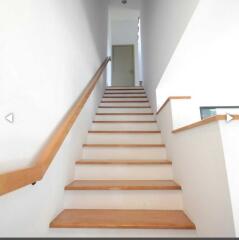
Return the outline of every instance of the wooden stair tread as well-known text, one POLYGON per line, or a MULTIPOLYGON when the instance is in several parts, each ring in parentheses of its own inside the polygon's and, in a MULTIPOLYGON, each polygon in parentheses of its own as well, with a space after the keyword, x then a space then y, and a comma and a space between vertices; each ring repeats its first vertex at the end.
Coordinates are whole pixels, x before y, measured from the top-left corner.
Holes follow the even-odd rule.
POLYGON ((124 93, 122 94, 140 93, 138 94, 144 93, 145 95, 145 90, 143 89, 130 89, 132 90, 128 89, 129 90, 125 89, 123 90, 119 90, 113 89, 115 90, 107 90, 103 93, 106 94, 111 94, 109 93, 115 94, 119 94, 124 93))
POLYGON ((93 121, 93 123, 157 123, 157 121, 93 121))
POLYGON ((116 147, 123 148, 147 148, 145 147, 152 148, 164 148, 165 146, 165 144, 83 144, 83 147, 97 147, 101 148, 102 146, 102 148, 107 147, 118 148, 116 147))
POLYGON ((96 115, 109 116, 113 115, 111 116, 118 116, 116 115, 121 116, 126 116, 141 115, 154 115, 154 113, 96 113, 96 115))
POLYGON ((161 134, 161 131, 88 131, 88 133, 95 134, 161 134))
POLYGON ((136 101, 131 101, 127 100, 129 101, 125 100, 127 101, 101 101, 101 103, 148 103, 149 101, 148 100, 136 101))
POLYGON ((107 91, 109 92, 104 92, 104 94, 134 94, 132 95, 136 94, 140 94, 138 95, 143 94, 147 94, 143 91, 142 91, 134 92, 136 91, 132 92, 131 92, 117 91, 119 92, 115 91, 117 92, 111 92, 107 91))
POLYGON ((53 228, 120 228, 147 229, 195 229, 196 227, 183 211, 176 210, 172 211, 154 210, 104 210, 94 209, 90 210, 86 209, 67 209, 60 214, 51 222, 50 227, 53 228))
POLYGON ((77 164, 88 165, 92 165, 96 164, 101 165, 137 165, 172 165, 172 162, 167 160, 80 160, 75 163, 77 164))
POLYGON ((146 108, 144 109, 148 108, 147 109, 152 107, 148 106, 100 106, 97 108, 144 108, 142 109, 146 108))
POLYGON ((65 190, 181 190, 181 186, 176 183, 172 180, 76 180, 72 182, 72 183, 65 187, 65 190))
POLYGON ((144 86, 135 85, 131 86, 127 85, 119 85, 115 86, 108 86, 105 88, 144 88, 144 86))
POLYGON ((147 96, 103 96, 103 98, 147 98, 147 96))
POLYGON ((107 88, 104 90, 109 91, 144 91, 144 88, 107 88))

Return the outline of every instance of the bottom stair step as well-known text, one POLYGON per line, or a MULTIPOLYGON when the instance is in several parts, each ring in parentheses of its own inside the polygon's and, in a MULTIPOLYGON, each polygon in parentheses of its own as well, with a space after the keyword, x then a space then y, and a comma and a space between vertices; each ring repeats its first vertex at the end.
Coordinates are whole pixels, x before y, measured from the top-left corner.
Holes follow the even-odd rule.
POLYGON ((52 221, 50 225, 51 228, 112 228, 153 229, 195 229, 195 225, 191 221, 185 214, 183 211, 179 211, 145 210, 89 210, 73 209, 65 210, 52 221))

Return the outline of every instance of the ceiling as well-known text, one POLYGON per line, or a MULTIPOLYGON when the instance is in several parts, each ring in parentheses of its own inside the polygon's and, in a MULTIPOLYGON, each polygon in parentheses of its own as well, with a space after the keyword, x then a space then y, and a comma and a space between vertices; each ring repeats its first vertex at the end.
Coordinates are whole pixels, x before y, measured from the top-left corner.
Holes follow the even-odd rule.
POLYGON ((138 18, 140 15, 141 0, 128 0, 128 3, 124 5, 124 4, 121 3, 121 0, 110 0, 109 11, 110 11, 110 15, 112 20, 123 20, 138 19, 138 18))

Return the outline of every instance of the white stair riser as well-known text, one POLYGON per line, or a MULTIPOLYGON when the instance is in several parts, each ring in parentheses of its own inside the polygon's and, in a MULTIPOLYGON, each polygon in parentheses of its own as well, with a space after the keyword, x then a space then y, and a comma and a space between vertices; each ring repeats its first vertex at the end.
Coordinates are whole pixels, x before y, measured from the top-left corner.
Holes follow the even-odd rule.
POLYGON ((149 99, 147 98, 110 98, 106 97, 108 98, 103 98, 102 101, 146 101, 149 99))
POLYGON ((172 166, 170 165, 127 165, 100 165, 94 164, 96 165, 77 165, 75 169, 75 179, 88 180, 131 180, 173 180, 172 166))
POLYGON ((100 106, 109 106, 113 107, 120 106, 127 106, 142 107, 148 107, 150 106, 149 103, 100 103, 100 106))
POLYGON ((182 192, 179 190, 77 190, 75 191, 65 191, 65 208, 96 209, 144 209, 177 210, 182 210, 182 192))
POLYGON ((99 121, 154 121, 155 119, 156 118, 152 115, 96 115, 94 120, 99 121))
POLYGON ((91 130, 99 131, 110 130, 117 130, 136 131, 144 130, 145 131, 152 131, 159 130, 159 129, 156 123, 93 123, 91 127, 91 130))
POLYGON ((104 93, 111 94, 123 94, 121 93, 125 94, 127 93, 129 94, 133 94, 131 93, 135 94, 137 93, 138 94, 145 94, 145 91, 143 90, 112 90, 114 91, 110 90, 108 90, 103 93, 106 94, 104 93))
POLYGON ((148 97, 144 94, 105 94, 103 97, 103 98, 107 96, 108 97, 148 97))
POLYGON ((90 238, 88 237, 95 238, 180 238, 178 237, 185 238, 194 238, 198 237, 197 232, 194 230, 184 230, 162 229, 98 229, 75 229, 69 228, 71 229, 49 229, 47 237, 63 237, 70 238, 68 237, 77 238, 90 238))
POLYGON ((148 108, 98 108, 97 111, 97 113, 152 113, 152 109, 148 108))
POLYGON ((107 134, 103 133, 97 134, 89 133, 87 139, 87 143, 92 144, 123 144, 121 143, 128 144, 161 144, 163 143, 162 140, 161 134, 119 134, 121 133, 113 134, 107 134))
POLYGON ((113 86, 109 87, 108 87, 104 90, 106 91, 114 89, 123 89, 123 91, 127 91, 129 88, 131 90, 132 89, 136 91, 137 90, 144 90, 144 88, 139 86, 134 87, 136 86, 132 86, 126 87, 128 86, 123 87, 117 86, 119 87, 113 86))
POLYGON ((95 147, 85 147, 83 150, 83 159, 90 159, 111 160, 115 160, 113 159, 122 160, 136 160, 134 159, 141 160, 163 160, 167 159, 166 151, 165 148, 148 148, 144 147, 138 148, 126 148, 116 147, 118 148, 112 147, 103 147, 99 148, 95 147))

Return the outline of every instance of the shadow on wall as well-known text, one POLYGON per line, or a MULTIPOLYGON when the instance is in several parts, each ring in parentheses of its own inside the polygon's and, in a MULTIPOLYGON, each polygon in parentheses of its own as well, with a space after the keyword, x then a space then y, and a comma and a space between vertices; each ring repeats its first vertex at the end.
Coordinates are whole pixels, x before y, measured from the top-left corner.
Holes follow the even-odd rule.
MULTIPOLYGON (((78 73, 75 79, 71 79, 71 84, 64 89, 65 93, 61 97, 63 98, 75 92, 75 101, 71 102, 69 107, 62 117, 54 127, 55 128, 47 133, 48 134, 43 143, 32 159, 32 163, 34 163, 36 158, 45 146, 57 128, 67 115, 70 108, 77 100, 81 93, 89 82, 95 72, 106 57, 106 44, 107 28, 103 32, 95 22, 102 23, 107 23, 107 16, 103 14, 104 10, 107 15, 107 4, 100 4, 99 1, 93 0, 68 0, 66 4, 65 0, 57 3, 53 8, 57 8, 55 17, 59 17, 57 20, 62 22, 65 31, 63 34, 67 41, 72 41, 72 48, 66 50, 69 50, 68 56, 72 64, 71 53, 76 61, 76 64, 71 68, 79 68, 78 73), (69 12, 76 13, 69 18, 69 12), (80 25, 80 29, 76 27, 80 25), (78 48, 77 47, 77 42, 79 43, 78 48), (78 34, 80 30, 82 33, 78 34)), ((91 95, 90 99, 85 108, 89 105, 90 111, 85 110, 80 117, 86 121, 76 122, 75 124, 78 128, 73 127, 75 131, 71 130, 68 137, 69 139, 71 150, 68 154, 71 153, 73 159, 76 159, 80 157, 79 153, 80 151, 79 146, 84 143, 85 138, 88 131, 89 126, 94 115, 105 86, 103 81, 99 81, 95 89, 95 93, 91 95), (76 145, 76 139, 80 137, 81 138, 80 143, 76 145), (88 125, 88 127, 82 128, 81 125, 88 125), (96 108, 92 110, 92 105, 96 108), (72 152, 76 152, 75 156, 72 152)), ((67 64, 67 59, 65 59, 65 64, 67 64)))
MULTIPOLYGON (((107 56, 107 51, 108 29, 108 1, 106 0, 101 1, 91 0, 82 0, 82 6, 84 10, 88 24, 88 28, 91 35, 91 37, 93 44, 91 45, 95 46, 95 50, 98 54, 98 60, 96 65, 94 65, 94 59, 92 59, 90 54, 88 60, 93 62, 89 66, 94 66, 94 70, 92 71, 95 71, 107 56), (101 27, 99 28, 99 24, 100 22, 101 27), (98 22, 98 24, 95 23, 98 22)), ((97 84, 100 85, 100 86, 97 94, 94 95, 95 99, 94 98, 95 106, 99 106, 98 105, 103 93, 103 91, 106 85, 106 70, 103 74, 104 81, 101 81, 97 84)))
POLYGON ((141 23, 142 27, 142 39, 143 61, 143 71, 145 88, 149 96, 153 109, 156 110, 157 106, 157 100, 156 89, 169 63, 190 20, 200 0, 182 0, 178 1, 172 0, 152 0, 150 1, 142 1, 142 19, 141 23))
POLYGON ((187 15, 186 20, 181 28, 181 30, 178 34, 177 42, 172 51, 168 59, 163 72, 162 73, 159 81, 158 82, 157 86, 155 86, 156 92, 155 90, 157 109, 162 105, 169 96, 192 96, 192 92, 188 88, 188 86, 178 84, 180 85, 174 86, 176 85, 165 86, 164 82, 165 84, 164 78, 167 73, 171 63, 172 62, 179 47, 181 42, 183 39, 187 31, 187 29, 194 16, 195 15, 200 2, 200 0, 195 0, 197 1, 191 1, 190 11, 187 11, 187 15))
MULTIPOLYGON (((106 57, 107 55, 106 49, 107 45, 107 21, 108 1, 106 0, 101 1, 91 0, 68 0, 59 2, 56 6, 58 7, 58 13, 61 17, 62 23, 65 27, 65 35, 73 36, 74 42, 75 42, 71 50, 76 60, 74 68, 78 69, 77 71, 79 74, 75 80, 75 84, 72 85, 73 90, 77 91, 76 100, 95 72, 106 57), (75 15, 70 16, 65 12, 75 12, 75 15), (80 25, 80 29, 76 27, 80 25), (76 88, 77 84, 80 88, 76 88)), ((101 98, 105 85, 105 81, 100 81, 95 89, 95 94, 92 94, 91 101, 93 102, 93 106, 97 106, 100 98, 101 98)))
POLYGON ((239 72, 238 67, 239 43, 239 17, 238 13, 239 9, 239 1, 220 1, 212 0, 210 1, 200 1, 177 47, 157 87, 157 104, 160 105, 163 100, 162 93, 167 96, 172 95, 188 95, 192 96, 197 106, 235 106, 239 104, 238 95, 238 84, 239 72))
POLYGON ((68 32, 66 34, 76 35, 75 36, 78 40, 80 47, 81 51, 75 54, 85 56, 89 56, 89 58, 82 58, 88 65, 92 67, 92 62, 94 66, 93 72, 97 69, 107 55, 105 51, 107 44, 107 38, 104 37, 107 36, 107 21, 108 1, 106 0, 101 1, 89 0, 68 0, 66 5, 63 0, 63 4, 57 4, 60 9, 60 13, 64 19, 64 25, 67 25, 68 32), (71 8, 76 10, 73 10, 79 13, 75 15, 75 19, 70 18, 66 14, 65 16, 66 8, 71 8), (74 26, 74 22, 76 22, 79 21, 85 26, 84 29, 80 29, 72 28, 74 26), (106 23, 104 24, 100 24, 106 28, 99 27, 97 23, 106 23), (92 56, 95 56, 95 52, 97 52, 97 58, 92 59, 92 56), (84 41, 85 38, 88 41, 84 41), (79 35, 79 31, 81 32, 79 35), (91 54, 94 53, 94 55, 91 54))
POLYGON ((108 14, 108 1, 104 0, 102 1, 84 0, 82 1, 83 3, 84 11, 88 20, 88 26, 89 26, 93 41, 97 47, 96 49, 100 58, 100 62, 101 61, 106 57, 107 53, 104 49, 107 49, 107 38, 104 37, 107 36, 108 26, 107 27, 108 20, 107 22, 108 14), (95 18, 96 14, 96 13, 91 10, 95 8, 96 3, 98 5, 96 9, 100 9, 102 10, 100 11, 105 13, 102 15, 97 19, 95 18), (99 29, 96 23, 96 21, 104 22, 105 23, 104 28, 99 29), (101 36, 101 40, 99 42, 99 40, 100 35, 101 36), (104 46, 104 48, 101 47, 104 46), (93 7, 94 4, 94 8, 93 7))
MULTIPOLYGON (((71 102, 70 107, 74 104, 85 87, 88 84, 95 72, 103 61, 106 56, 106 46, 107 26, 105 30, 98 26, 104 26, 104 23, 107 24, 107 4, 103 4, 95 0, 68 0, 66 4, 65 0, 57 2, 54 7, 58 7, 56 16, 60 22, 61 20, 65 31, 64 36, 68 42, 72 40, 72 47, 66 51, 69 51, 68 55, 71 65, 73 61, 70 57, 74 56, 75 61, 75 65, 71 66, 72 69, 80 69, 76 72, 81 73, 71 80, 71 84, 65 89, 65 93, 70 93, 61 95, 61 98, 66 98, 74 92, 75 98, 74 102, 71 102), (99 17, 99 12, 103 13, 105 10, 105 14, 100 14, 100 19, 97 25, 96 16, 99 17), (76 13, 69 18, 69 12, 74 12, 76 13), (76 28, 77 22, 79 23, 79 29, 76 28), (99 42, 99 36, 102 36, 99 42), (78 31, 82 31, 81 35, 78 31), (78 84, 79 88, 75 88, 78 84)), ((104 82, 100 80, 94 94, 92 94, 91 101, 96 110, 97 105, 101 97, 104 86, 104 82)), ((58 122, 56 126, 58 126, 64 118, 69 109, 68 107, 67 111, 58 122)), ((33 159, 35 159, 38 155, 37 153, 33 159)), ((50 133, 54 133, 54 128, 50 133)), ((66 64, 67 66, 67 59, 65 59, 66 64)), ((94 111, 91 111, 93 115, 94 115, 94 111)), ((47 144, 47 139, 44 140, 47 144)), ((41 146, 44 147, 45 143, 41 146)))

